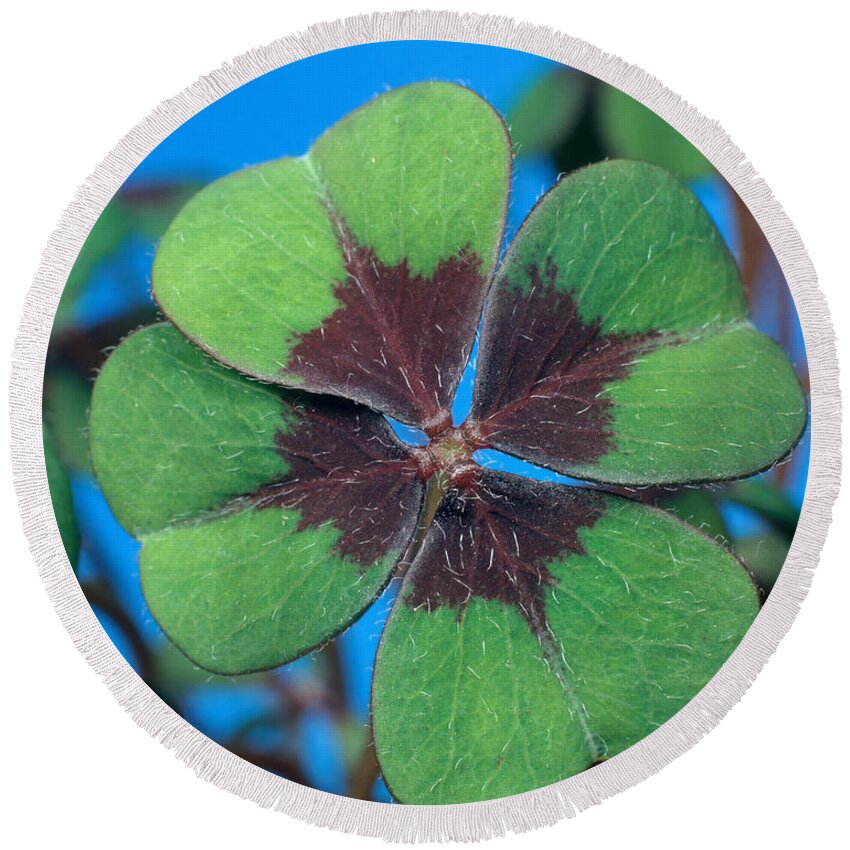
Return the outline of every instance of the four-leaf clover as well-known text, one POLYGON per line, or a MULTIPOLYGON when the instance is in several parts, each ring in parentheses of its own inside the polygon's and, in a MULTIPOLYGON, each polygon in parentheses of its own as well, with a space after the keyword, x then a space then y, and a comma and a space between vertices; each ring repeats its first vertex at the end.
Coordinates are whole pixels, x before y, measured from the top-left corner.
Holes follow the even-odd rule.
POLYGON ((686 704, 730 655, 758 612, 760 595, 742 563, 716 542, 665 513, 596 486, 571 487, 489 470, 476 463, 478 449, 495 448, 576 478, 618 486, 713 481, 751 475, 788 453, 807 422, 804 395, 782 350, 750 325, 738 269, 705 212, 689 191, 661 169, 637 162, 606 161, 566 176, 538 202, 499 264, 511 166, 511 141, 502 120, 487 103, 463 87, 434 81, 383 94, 330 128, 305 155, 247 168, 203 188, 179 213, 159 246, 153 273, 153 293, 167 321, 133 333, 110 355, 95 384, 90 421, 91 452, 98 480, 120 522, 141 541, 140 573, 149 609, 171 639, 198 665, 216 672, 239 673, 286 664, 338 634, 372 603, 396 575, 402 582, 381 640, 373 682, 373 732, 381 770, 394 796, 406 803, 479 801, 525 791, 568 777, 632 745, 686 704), (449 408, 481 322, 473 411, 462 425, 453 425, 449 408), (397 439, 386 417, 423 429, 429 443, 413 447, 397 439))

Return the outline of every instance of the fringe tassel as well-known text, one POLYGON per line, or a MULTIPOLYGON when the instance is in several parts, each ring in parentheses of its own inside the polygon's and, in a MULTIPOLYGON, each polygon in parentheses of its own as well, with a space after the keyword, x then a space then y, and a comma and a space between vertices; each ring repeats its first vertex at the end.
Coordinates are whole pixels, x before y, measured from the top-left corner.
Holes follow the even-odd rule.
POLYGON ((763 180, 722 129, 642 70, 583 42, 547 28, 493 16, 426 11, 366 15, 321 24, 246 53, 199 80, 177 96, 166 101, 127 134, 81 186, 50 239, 27 299, 14 350, 11 386, 12 452, 16 488, 25 533, 50 597, 74 643, 133 719, 203 778, 232 793, 312 824, 395 841, 472 841, 548 825, 586 809, 648 777, 698 742, 741 698, 789 628, 809 588, 831 518, 840 478, 840 399, 834 333, 826 303, 817 286, 815 271, 797 232, 763 180), (135 674, 103 632, 70 567, 58 533, 47 486, 42 447, 41 394, 46 352, 55 309, 72 264, 103 208, 138 163, 166 136, 210 103, 268 71, 309 56, 352 45, 404 39, 429 39, 490 44, 541 55, 578 69, 620 88, 659 114, 701 150, 739 194, 767 236, 789 284, 802 323, 811 377, 812 448, 808 485, 800 521, 787 561, 761 613, 735 652, 706 687, 670 721, 625 752, 587 772, 540 790, 488 802, 449 806, 407 806, 362 802, 317 791, 278 777, 244 761, 201 734, 167 706, 135 674))

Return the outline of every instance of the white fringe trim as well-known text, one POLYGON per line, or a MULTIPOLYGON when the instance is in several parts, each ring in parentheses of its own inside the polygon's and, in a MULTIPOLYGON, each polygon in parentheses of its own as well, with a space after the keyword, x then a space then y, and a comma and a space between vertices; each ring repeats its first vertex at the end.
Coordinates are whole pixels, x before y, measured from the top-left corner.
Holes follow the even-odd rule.
POLYGON ((242 55, 165 102, 124 137, 79 190, 50 239, 27 299, 15 346, 11 386, 12 456, 19 506, 31 551, 57 613, 80 651, 135 720, 203 778, 235 794, 313 824, 398 841, 475 840, 539 827, 570 817, 653 774, 699 741, 743 695, 791 624, 807 591, 827 532, 840 479, 840 398, 833 326, 813 268, 800 237, 772 193, 723 130, 640 69, 583 42, 549 29, 500 17, 428 11, 365 15, 318 25, 242 55), (102 630, 69 565, 57 530, 45 475, 42 444, 41 398, 44 363, 53 317, 71 265, 105 205, 139 163, 164 138, 207 105, 262 74, 302 58, 351 45, 403 39, 431 39, 496 45, 540 55, 584 71, 625 91, 653 109, 698 147, 742 197, 768 238, 791 289, 803 328, 811 380, 812 449, 808 485, 800 522, 784 568, 761 613, 735 652, 711 681, 683 710, 641 742, 590 771, 528 794, 481 803, 446 806, 407 806, 363 802, 310 789, 256 768, 205 737, 161 701, 132 670, 102 630))

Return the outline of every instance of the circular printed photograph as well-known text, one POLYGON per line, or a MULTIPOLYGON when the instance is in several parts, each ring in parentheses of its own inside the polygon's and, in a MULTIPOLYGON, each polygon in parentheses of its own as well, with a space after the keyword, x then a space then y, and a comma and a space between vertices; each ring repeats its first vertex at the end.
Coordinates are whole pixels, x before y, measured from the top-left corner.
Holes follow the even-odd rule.
POLYGON ((352 798, 408 805, 486 801, 537 789, 593 769, 651 734, 694 698, 735 651, 777 580, 797 526, 808 470, 807 361, 796 310, 776 257, 744 203, 697 148, 641 103, 584 73, 534 55, 497 47, 437 41, 396 41, 344 48, 286 65, 226 95, 185 123, 143 160, 103 211, 72 268, 55 318, 44 376, 43 443, 56 520, 81 588, 109 638, 148 686, 194 728, 248 762, 299 784, 352 798))

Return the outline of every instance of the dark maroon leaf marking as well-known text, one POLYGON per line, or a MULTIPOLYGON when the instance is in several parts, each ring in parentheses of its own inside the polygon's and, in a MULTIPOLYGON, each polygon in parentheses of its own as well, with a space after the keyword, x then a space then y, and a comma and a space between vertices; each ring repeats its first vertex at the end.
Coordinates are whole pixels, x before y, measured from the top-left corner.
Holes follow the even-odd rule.
POLYGON ((299 530, 331 523, 340 533, 337 550, 360 565, 368 566, 395 550, 404 550, 415 532, 424 493, 419 467, 414 459, 392 433, 383 417, 363 407, 339 399, 306 397, 290 406, 300 418, 298 423, 288 434, 281 429, 277 434, 277 450, 290 466, 290 471, 282 481, 265 486, 248 498, 258 508, 276 507, 293 508, 300 510, 299 530))
POLYGON ((558 267, 547 257, 542 273, 538 265, 530 265, 527 270, 531 290, 507 284, 494 294, 485 311, 479 354, 477 382, 470 420, 465 426, 469 439, 478 446, 488 445, 545 465, 567 467, 571 464, 592 463, 612 447, 610 401, 599 396, 606 384, 624 378, 638 357, 659 343, 659 334, 637 334, 599 333, 600 323, 584 324, 578 313, 578 305, 570 293, 557 288, 558 267))
POLYGON ((305 387, 352 398, 435 435, 450 424, 450 405, 470 352, 487 285, 481 273, 481 262, 475 253, 463 248, 454 256, 441 260, 431 278, 411 273, 406 259, 394 266, 385 265, 373 250, 359 245, 342 224, 337 223, 348 277, 336 285, 334 295, 343 304, 316 329, 303 335, 291 352, 286 369, 304 379, 305 387))
POLYGON ((578 532, 594 524, 605 509, 605 496, 599 491, 538 482, 507 474, 477 469, 475 480, 447 492, 408 575, 409 588, 403 602, 414 609, 448 606, 461 610, 474 596, 516 607, 538 635, 545 633, 545 594, 553 582, 546 563, 557 556, 584 552, 578 532))

